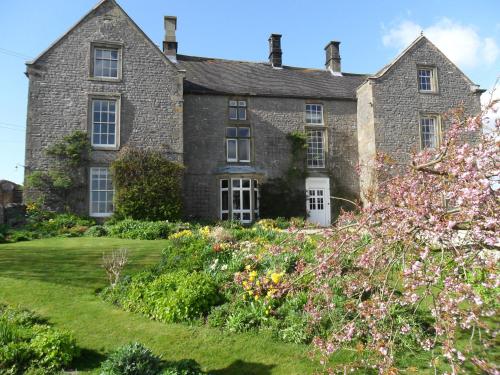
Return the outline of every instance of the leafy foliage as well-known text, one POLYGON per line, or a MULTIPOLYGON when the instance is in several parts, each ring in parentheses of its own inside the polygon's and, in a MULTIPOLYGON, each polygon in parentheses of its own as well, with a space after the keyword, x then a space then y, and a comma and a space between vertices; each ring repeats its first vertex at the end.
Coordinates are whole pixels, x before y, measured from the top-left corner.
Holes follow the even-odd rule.
POLYGON ((101 375, 156 375, 160 373, 161 369, 161 359, 154 354, 151 350, 143 346, 142 344, 135 342, 121 347, 111 354, 107 360, 101 365, 101 375))
POLYGON ((292 155, 290 164, 285 176, 271 179, 261 184, 260 209, 260 215, 264 218, 276 218, 280 217, 288 219, 295 217, 306 217, 306 212, 305 201, 306 197, 305 192, 305 185, 301 188, 296 186, 304 185, 304 180, 307 176, 306 158, 307 142, 307 135, 303 132, 293 132, 286 135, 291 144, 292 155))
POLYGON ((67 210, 71 210, 72 206, 72 199, 71 193, 77 189, 82 187, 84 183, 84 168, 87 164, 90 152, 90 143, 86 132, 75 131, 47 149, 47 155, 52 156, 54 160, 54 167, 45 171, 33 171, 27 175, 27 187, 38 192, 40 196, 39 197, 45 206, 58 211, 67 210))
POLYGON ((154 240, 157 239, 165 239, 171 234, 188 225, 186 224, 164 221, 145 221, 129 219, 123 219, 125 220, 118 221, 113 224, 109 224, 105 225, 106 234, 112 237, 131 239, 154 240))
POLYGON ((174 220, 180 217, 182 204, 181 187, 183 168, 180 164, 167 160, 161 153, 154 151, 125 148, 120 153, 118 157, 111 165, 115 194, 115 212, 118 217, 146 220, 174 220))
POLYGON ((305 189, 297 189, 295 184, 284 178, 275 178, 267 181, 261 185, 260 208, 260 213, 263 218, 273 218, 282 217, 286 218, 297 217, 306 217, 306 207, 305 203, 306 199, 305 189))
POLYGON ((29 311, 14 309, 0 304, 0 372, 10 374, 32 373, 47 374, 54 374, 70 363, 79 353, 75 341, 68 332, 56 330, 49 326, 40 318, 29 311))
POLYGON ((164 322, 173 322, 190 321, 208 313, 211 307, 220 303, 221 297, 218 290, 218 286, 209 275, 199 272, 178 271, 157 276, 148 272, 139 274, 133 277, 129 283, 120 285, 110 291, 105 292, 104 296, 109 300, 115 301, 127 310, 139 312, 164 322))

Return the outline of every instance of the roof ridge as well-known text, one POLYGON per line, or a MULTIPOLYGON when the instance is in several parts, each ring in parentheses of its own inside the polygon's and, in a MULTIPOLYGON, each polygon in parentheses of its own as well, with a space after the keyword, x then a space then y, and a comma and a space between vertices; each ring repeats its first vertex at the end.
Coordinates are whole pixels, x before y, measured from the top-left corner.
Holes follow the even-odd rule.
MULTIPOLYGON (((235 63, 239 63, 254 64, 263 65, 271 67, 271 65, 269 62, 259 61, 237 60, 221 58, 210 57, 189 55, 181 54, 177 54, 178 60, 183 61, 217 61, 235 63), (188 59, 182 59, 186 57, 188 59)), ((302 67, 287 65, 283 65, 281 69, 288 69, 306 71, 314 71, 328 73, 328 70, 324 69, 316 68, 302 67)), ((370 73, 358 73, 342 72, 342 75, 355 76, 370 76, 370 73)))

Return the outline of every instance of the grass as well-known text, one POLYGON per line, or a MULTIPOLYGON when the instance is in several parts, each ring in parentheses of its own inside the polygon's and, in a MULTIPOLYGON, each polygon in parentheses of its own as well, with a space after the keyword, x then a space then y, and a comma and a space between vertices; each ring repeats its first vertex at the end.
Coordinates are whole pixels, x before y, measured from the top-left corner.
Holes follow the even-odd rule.
POLYGON ((148 241, 85 237, 81 238, 55 238, 0 245, 0 301, 34 310, 46 318, 57 327, 72 330, 83 354, 73 366, 81 374, 95 373, 106 354, 123 344, 133 341, 139 341, 152 349, 166 360, 194 359, 206 370, 215 375, 244 374, 306 374, 314 372, 316 365, 307 358, 307 346, 278 342, 263 333, 231 334, 203 326, 190 326, 178 324, 164 324, 152 321, 142 316, 126 312, 101 301, 95 294, 95 290, 106 285, 105 273, 100 264, 103 252, 109 252, 113 249, 128 248, 130 261, 124 273, 132 273, 157 262, 165 241, 148 241))

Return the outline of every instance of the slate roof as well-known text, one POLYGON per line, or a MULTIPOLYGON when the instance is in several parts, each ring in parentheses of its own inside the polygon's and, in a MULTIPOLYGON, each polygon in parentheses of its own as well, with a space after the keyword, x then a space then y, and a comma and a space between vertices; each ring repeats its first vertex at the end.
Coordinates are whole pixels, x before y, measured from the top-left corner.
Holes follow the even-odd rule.
POLYGON ((186 77, 184 83, 184 93, 221 94, 283 97, 327 99, 335 98, 352 100, 356 98, 356 88, 362 84, 369 75, 344 73, 340 76, 336 76, 325 70, 301 68, 286 66, 277 69, 272 67, 269 63, 236 61, 183 55, 177 55, 178 68, 186 70, 186 77))

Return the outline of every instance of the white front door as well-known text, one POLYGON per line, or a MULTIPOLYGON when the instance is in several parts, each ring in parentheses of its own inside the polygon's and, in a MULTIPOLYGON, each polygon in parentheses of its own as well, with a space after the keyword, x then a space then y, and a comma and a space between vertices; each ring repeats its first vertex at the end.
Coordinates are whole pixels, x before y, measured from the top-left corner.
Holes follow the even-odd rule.
POLYGON ((306 206, 308 217, 308 221, 323 227, 330 226, 331 223, 330 194, 329 178, 310 177, 306 179, 306 206))

